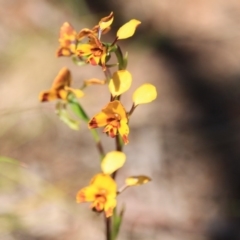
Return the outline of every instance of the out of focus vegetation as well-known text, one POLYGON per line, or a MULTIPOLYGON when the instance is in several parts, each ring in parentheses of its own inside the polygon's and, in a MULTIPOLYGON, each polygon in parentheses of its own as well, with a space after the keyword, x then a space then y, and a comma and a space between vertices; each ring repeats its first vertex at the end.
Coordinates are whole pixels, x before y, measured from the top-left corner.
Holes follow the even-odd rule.
MULTIPOLYGON (((80 131, 72 132, 54 115, 54 103, 45 105, 38 102, 38 95, 41 90, 47 89, 61 67, 66 66, 72 71, 74 81, 78 83, 101 73, 99 68, 92 69, 88 66, 79 68, 65 58, 56 59, 59 29, 63 22, 68 21, 77 29, 95 24, 97 19, 114 11, 116 18, 113 25, 112 33, 127 20, 134 18, 141 20, 142 24, 134 38, 121 43, 122 48, 127 51, 131 49, 129 69, 133 75, 135 84, 123 100, 127 106, 131 104, 130 100, 133 90, 142 83, 149 81, 157 86, 159 94, 157 101, 137 112, 132 120, 131 136, 132 148, 126 148, 128 162, 117 180, 121 181, 127 176, 143 172, 153 178, 153 182, 146 186, 122 193, 127 210, 120 239, 137 239, 192 240, 219 239, 230 240, 239 239, 240 185, 240 154, 239 150, 240 116, 240 2, 233 0, 226 1, 214 0, 180 1, 156 0, 106 1, 60 1, 0 0, 1 5, 0 14, 0 141, 0 240, 37 240, 104 239, 104 226, 102 226, 102 216, 89 211, 87 207, 75 204, 75 193, 88 183, 90 177, 99 171, 95 164, 98 154, 85 125, 80 125, 80 131)), ((89 115, 95 114, 105 103, 106 92, 98 87, 98 95, 89 94, 80 102, 85 106, 91 106, 89 115), (95 105, 97 97, 99 104, 95 105)), ((111 143, 108 138, 103 138, 104 143, 111 149, 111 143)), ((96 91, 96 86, 86 91, 96 91)))

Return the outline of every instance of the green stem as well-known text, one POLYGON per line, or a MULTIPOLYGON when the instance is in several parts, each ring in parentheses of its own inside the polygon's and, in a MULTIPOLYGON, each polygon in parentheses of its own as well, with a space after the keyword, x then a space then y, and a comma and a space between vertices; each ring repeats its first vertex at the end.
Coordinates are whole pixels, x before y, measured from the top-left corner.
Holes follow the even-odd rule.
POLYGON ((106 78, 106 82, 109 83, 109 82, 112 77, 109 67, 108 69, 108 66, 104 72, 106 78))
MULTIPOLYGON (((118 151, 122 152, 123 150, 123 143, 120 135, 118 134, 115 138, 116 147, 116 151, 118 151)), ((115 171, 112 175, 112 177, 115 181, 116 177, 118 171, 115 171)))
POLYGON ((122 52, 119 46, 117 45, 116 51, 114 52, 117 58, 118 62, 119 66, 118 64, 118 69, 121 70, 125 69, 124 68, 124 61, 122 52))
MULTIPOLYGON (((85 111, 81 106, 77 100, 73 96, 69 101, 72 111, 79 117, 84 121, 87 123, 88 123, 90 119, 85 111)), ((100 155, 101 160, 103 159, 105 155, 103 147, 101 141, 100 137, 96 129, 90 129, 91 131, 91 133, 96 144, 97 149, 100 155)))
POLYGON ((91 133, 93 137, 96 144, 96 146, 100 155, 101 160, 104 158, 105 154, 100 138, 98 133, 96 129, 90 129, 91 131, 91 133))

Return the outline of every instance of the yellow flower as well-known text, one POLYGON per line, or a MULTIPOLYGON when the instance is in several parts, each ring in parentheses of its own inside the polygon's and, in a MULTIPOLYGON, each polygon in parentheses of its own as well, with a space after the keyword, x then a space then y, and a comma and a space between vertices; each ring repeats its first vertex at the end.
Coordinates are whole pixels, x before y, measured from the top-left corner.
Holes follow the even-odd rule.
POLYGON ((82 58, 86 59, 86 63, 89 63, 94 66, 99 64, 100 62, 102 65, 103 70, 106 70, 106 66, 105 65, 106 61, 107 49, 93 33, 89 32, 88 36, 89 38, 89 42, 87 43, 78 45, 77 50, 77 55, 82 58))
POLYGON ((77 203, 88 202, 92 202, 91 208, 99 212, 105 211, 106 217, 110 217, 113 213, 113 209, 116 207, 117 185, 110 175, 111 174, 118 169, 125 163, 126 157, 124 153, 116 151, 113 151, 108 153, 102 161, 101 166, 103 173, 100 173, 94 176, 90 182, 89 186, 82 188, 77 194, 76 199, 77 203))
POLYGON ((71 93, 72 93, 78 98, 82 97, 84 94, 81 90, 77 89, 74 89, 70 87, 72 80, 70 71, 66 68, 62 68, 54 80, 54 81, 50 90, 44 91, 39 94, 39 100, 42 102, 47 101, 51 101, 56 99, 60 99, 67 100, 68 94, 71 93))
POLYGON ((115 101, 110 102, 105 108, 103 108, 101 112, 97 114, 90 120, 88 125, 90 129, 94 128, 103 127, 105 126, 103 132, 107 133, 110 137, 114 138, 118 133, 120 134, 122 138, 124 143, 126 144, 129 142, 128 137, 129 132, 128 121, 128 117, 126 112, 123 106, 120 101, 115 100, 115 101))
POLYGON ((58 57, 63 56, 70 56, 74 54, 75 54, 75 52, 77 44, 77 34, 73 27, 67 22, 65 22, 62 26, 60 30, 60 35, 59 40, 60 46, 58 50, 57 51, 57 55, 58 57))
POLYGON ((78 35, 78 39, 79 41, 85 39, 83 38, 88 38, 89 40, 87 43, 79 44, 77 48, 77 55, 81 58, 85 59, 86 63, 90 63, 92 65, 97 65, 101 64, 103 69, 103 70, 107 70, 105 65, 107 53, 107 48, 100 40, 101 34, 105 34, 106 33, 110 30, 110 26, 112 23, 114 18, 113 16, 113 12, 111 12, 109 16, 105 17, 100 20, 98 25, 91 29, 85 28, 80 31, 78 35))

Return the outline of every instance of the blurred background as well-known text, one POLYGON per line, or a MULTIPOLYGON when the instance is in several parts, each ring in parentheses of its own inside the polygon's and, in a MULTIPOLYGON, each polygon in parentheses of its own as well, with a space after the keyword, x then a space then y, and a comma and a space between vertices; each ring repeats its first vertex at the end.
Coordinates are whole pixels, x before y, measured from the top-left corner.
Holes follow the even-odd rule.
MULTIPOLYGON (((111 32, 106 37, 107 41, 113 39, 118 28, 130 19, 135 18, 142 22, 133 38, 119 42, 124 52, 129 51, 129 70, 133 76, 133 86, 121 99, 128 110, 131 106, 131 96, 134 90, 143 83, 148 82, 156 85, 159 97, 153 103, 140 106, 131 118, 130 127, 130 143, 125 148, 127 162, 118 174, 117 181, 120 186, 127 176, 142 174, 150 176, 154 181, 143 186, 131 188, 119 196, 119 205, 127 207, 119 239, 130 240, 236 240, 240 239, 240 63, 240 2, 236 0, 147 0, 112 1, 76 0, 44 0, 40 1, 22 0, 0 0, 0 185, 0 240, 41 240, 104 239, 104 231, 103 216, 90 211, 88 204, 76 204, 75 197, 77 191, 88 184, 92 176, 100 171, 98 154, 86 125, 82 123, 79 131, 73 131, 60 121, 54 111, 55 103, 38 103, 38 93, 50 87, 55 76, 62 67, 67 66, 72 72, 75 87, 81 86, 82 81, 93 77, 104 78, 101 68, 89 66, 78 67, 68 58, 56 58, 56 53, 60 26, 66 21, 70 22, 78 32, 83 27, 91 28, 96 25, 100 19, 113 11, 115 18, 111 32)), ((109 100, 108 90, 101 86, 94 86, 86 90, 86 96, 80 101, 90 116, 98 112, 109 100)), ((102 140, 106 151, 114 149, 113 140, 102 135, 102 140)))

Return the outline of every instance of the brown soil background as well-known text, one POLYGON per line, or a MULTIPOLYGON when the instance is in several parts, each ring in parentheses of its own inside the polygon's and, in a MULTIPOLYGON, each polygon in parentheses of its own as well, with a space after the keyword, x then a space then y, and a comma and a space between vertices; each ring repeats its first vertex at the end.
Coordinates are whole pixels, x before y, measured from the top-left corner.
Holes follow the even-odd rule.
MULTIPOLYGON (((86 126, 82 122, 80 131, 76 132, 69 129, 54 115, 54 103, 38 103, 38 92, 48 88, 61 67, 66 66, 71 69, 75 86, 80 85, 84 79, 103 76, 100 68, 91 66, 77 67, 67 58, 56 59, 55 54, 58 44, 59 29, 63 22, 68 21, 78 30, 95 25, 100 18, 114 11, 115 19, 109 39, 113 38, 116 30, 132 17, 143 21, 134 37, 120 42, 122 49, 129 52, 129 70, 133 76, 133 86, 123 97, 123 102, 128 109, 131 105, 131 96, 135 88, 145 82, 156 84, 159 96, 155 102, 139 107, 131 119, 130 143, 125 149, 127 156, 127 163, 119 172, 117 180, 119 184, 129 175, 145 174, 151 176, 153 181, 146 185, 129 189, 119 197, 119 204, 127 207, 119 239, 144 240, 228 240, 240 239, 240 136, 240 103, 240 2, 236 0, 171 0, 95 1, 91 0, 81 1, 46 0, 38 1, 22 0, 0 1, 0 156, 16 159, 19 164, 0 162, 0 240, 41 240, 104 239, 103 216, 90 211, 87 204, 79 205, 75 203, 75 194, 82 187, 87 185, 91 177, 100 170, 98 162, 98 154, 86 126)), ((86 90, 86 97, 80 101, 91 116, 97 112, 107 103, 109 96, 106 88, 95 86, 86 90)), ((110 138, 102 136, 106 150, 112 150, 114 146, 110 138)))

